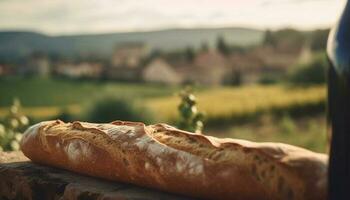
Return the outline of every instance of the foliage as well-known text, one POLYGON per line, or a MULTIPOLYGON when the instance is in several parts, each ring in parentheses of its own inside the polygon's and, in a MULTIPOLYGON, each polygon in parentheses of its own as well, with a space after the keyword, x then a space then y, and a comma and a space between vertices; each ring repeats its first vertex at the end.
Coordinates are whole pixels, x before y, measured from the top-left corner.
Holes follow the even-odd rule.
POLYGON ((265 36, 263 40, 263 44, 265 45, 274 47, 276 49, 281 52, 292 53, 298 52, 305 43, 306 39, 306 35, 302 32, 297 30, 286 28, 288 29, 284 29, 278 30, 273 32, 268 30, 265 32, 265 36))
POLYGON ((191 62, 194 60, 195 54, 195 50, 194 52, 193 48, 189 47, 187 47, 185 51, 185 54, 187 61, 191 62))
POLYGON ((185 130, 192 132, 201 133, 203 128, 203 122, 204 114, 201 112, 199 112, 196 105, 197 103, 196 99, 192 92, 191 88, 188 87, 181 91, 179 95, 181 99, 181 102, 178 107, 178 110, 180 114, 180 119, 178 125, 179 128, 185 130))
POLYGON ((272 32, 270 31, 272 30, 266 30, 263 40, 263 45, 270 45, 274 46, 276 43, 275 39, 272 32))
POLYGON ((280 51, 289 52, 297 52, 304 45, 309 45, 312 51, 324 51, 326 47, 329 29, 321 29, 308 32, 304 32, 292 29, 282 29, 276 31, 266 30, 265 33, 262 44, 266 46, 272 46, 280 51))
POLYGON ((261 84, 266 85, 275 84, 279 82, 280 82, 280 75, 278 75, 269 73, 267 74, 262 74, 258 81, 261 84))
POLYGON ((221 53, 225 55, 228 55, 230 53, 230 49, 228 44, 226 43, 225 39, 221 36, 220 35, 217 39, 217 45, 216 43, 217 49, 220 53, 221 53))
POLYGON ((232 72, 232 76, 229 81, 229 85, 230 84, 234 86, 238 86, 242 85, 243 80, 242 79, 242 72, 239 71, 239 70, 235 70, 237 71, 232 72))
POLYGON ((147 56, 143 59, 142 60, 141 66, 142 64, 142 66, 146 66, 148 64, 153 60, 156 58, 160 57, 164 57, 164 52, 163 52, 159 49, 153 49, 148 56, 147 56))
POLYGON ((53 119, 59 119, 65 122, 69 122, 77 120, 79 120, 79 116, 75 113, 70 110, 69 107, 64 107, 60 109, 59 113, 52 118, 53 119))
POLYGON ((329 31, 329 29, 320 29, 311 32, 309 37, 309 41, 311 50, 316 51, 325 51, 328 37, 329 31))
POLYGON ((152 122, 153 117, 149 110, 141 105, 136 103, 132 98, 120 97, 108 96, 104 96, 106 97, 99 98, 93 101, 92 104, 87 107, 85 113, 84 111, 85 116, 84 118, 88 121, 94 122, 105 123, 117 120, 132 121, 138 121, 148 123, 152 122))
POLYGON ((207 42, 203 41, 201 44, 200 49, 201 52, 207 52, 209 50, 209 46, 207 42))
POLYGON ((19 142, 21 138, 22 135, 21 135, 20 131, 27 126, 29 121, 27 117, 22 113, 20 101, 16 98, 13 102, 13 104, 10 108, 9 113, 5 118, 5 122, 4 124, 0 124, 0 150, 2 149, 6 151, 17 150, 19 149, 19 142))
POLYGON ((314 56, 310 63, 302 64, 300 64, 296 66, 290 71, 288 75, 288 79, 291 83, 298 84, 321 84, 326 82, 326 70, 328 65, 325 53, 321 53, 314 56))

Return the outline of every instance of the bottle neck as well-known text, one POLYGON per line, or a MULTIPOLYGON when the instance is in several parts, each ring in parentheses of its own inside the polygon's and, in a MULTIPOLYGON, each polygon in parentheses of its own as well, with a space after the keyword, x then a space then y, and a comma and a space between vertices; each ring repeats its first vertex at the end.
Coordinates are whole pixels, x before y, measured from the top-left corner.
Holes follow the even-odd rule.
POLYGON ((333 27, 330 33, 328 40, 327 49, 327 53, 337 72, 342 73, 350 74, 350 0, 348 0, 337 24, 333 27))
POLYGON ((345 7, 340 18, 340 20, 338 26, 340 28, 345 31, 345 30, 349 31, 350 27, 349 28, 350 24, 350 0, 348 0, 346 4, 345 3, 345 7))

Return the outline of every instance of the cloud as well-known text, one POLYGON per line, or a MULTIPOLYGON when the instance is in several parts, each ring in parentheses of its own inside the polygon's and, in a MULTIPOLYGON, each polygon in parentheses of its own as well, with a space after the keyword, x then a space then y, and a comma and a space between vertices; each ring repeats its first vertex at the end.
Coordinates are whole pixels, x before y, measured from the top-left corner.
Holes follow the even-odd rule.
MULTIPOLYGON (((260 4, 260 6, 267 6, 279 4, 296 4, 312 2, 328 1, 330 0, 262 0, 260 4)), ((333 0, 336 1, 338 0, 333 0)))
POLYGON ((220 26, 245 25, 259 27, 278 27, 290 25, 301 27, 313 27, 326 24, 331 24, 335 19, 345 0, 230 0, 141 0, 143 1, 135 0, 0 0, 0 29, 25 29, 38 30, 53 34, 91 32, 101 32, 121 30, 149 29, 174 26, 220 26), (318 17, 309 17, 313 15, 318 17))

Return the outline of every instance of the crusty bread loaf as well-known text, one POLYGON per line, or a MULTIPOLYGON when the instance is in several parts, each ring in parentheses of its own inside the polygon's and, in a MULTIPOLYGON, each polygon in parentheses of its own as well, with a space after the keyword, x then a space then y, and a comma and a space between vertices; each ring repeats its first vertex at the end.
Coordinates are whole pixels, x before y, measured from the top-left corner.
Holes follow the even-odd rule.
POLYGON ((80 173, 107 179, 133 183, 138 185, 206 199, 253 200, 321 200, 326 199, 327 156, 289 145, 277 143, 257 143, 234 139, 220 139, 182 131, 164 124, 146 126, 142 123, 117 121, 107 124, 98 124, 82 122, 65 123, 59 120, 42 122, 31 127, 26 131, 21 142, 21 148, 25 155, 35 162, 70 170, 80 173))

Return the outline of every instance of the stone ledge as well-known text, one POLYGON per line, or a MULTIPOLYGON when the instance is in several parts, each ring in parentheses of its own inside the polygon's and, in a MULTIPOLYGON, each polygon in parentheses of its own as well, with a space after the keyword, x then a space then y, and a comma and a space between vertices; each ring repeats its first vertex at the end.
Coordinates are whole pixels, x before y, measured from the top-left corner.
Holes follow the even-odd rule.
POLYGON ((191 198, 176 195, 150 189, 144 188, 129 184, 108 181, 86 176, 79 175, 65 170, 39 165, 32 163, 20 152, 14 152, 8 153, 0 152, 0 199, 5 199, 10 200, 14 199, 37 200, 92 200, 162 200, 166 199, 171 200, 190 200, 191 198))

